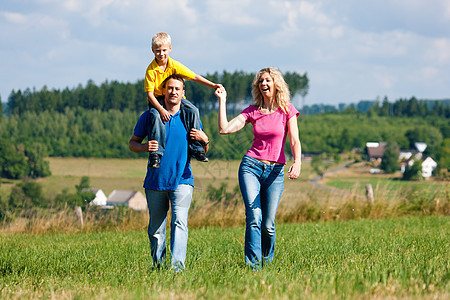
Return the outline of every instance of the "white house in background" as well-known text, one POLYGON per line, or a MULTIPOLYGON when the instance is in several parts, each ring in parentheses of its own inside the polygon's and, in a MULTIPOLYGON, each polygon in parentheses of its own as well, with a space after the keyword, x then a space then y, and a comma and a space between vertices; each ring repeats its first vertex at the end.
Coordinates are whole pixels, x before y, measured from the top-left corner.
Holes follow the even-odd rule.
POLYGON ((94 193, 95 194, 95 198, 88 204, 92 205, 101 206, 105 206, 107 202, 107 198, 103 191, 100 189, 83 189, 83 191, 89 191, 94 193))
POLYGON ((401 150, 399 156, 399 161, 401 162, 409 160, 412 157, 413 153, 413 152, 409 150, 401 150))
POLYGON ((380 163, 381 163, 382 158, 387 145, 387 142, 367 142, 366 145, 367 160, 370 161, 374 161, 380 163))
MULTIPOLYGON (((431 177, 432 176, 432 172, 436 169, 437 165, 437 164, 432 158, 428 156, 422 162, 422 169, 421 173, 422 177, 427 178, 431 177)), ((412 166, 416 160, 418 160, 422 159, 422 153, 415 153, 417 154, 413 156, 404 163, 401 164, 401 171, 403 174, 407 166, 412 166)))
POLYGON ((135 210, 147 210, 147 204, 146 197, 142 193, 138 191, 124 190, 115 190, 108 196, 107 203, 108 206, 126 206, 135 210))
POLYGON ((413 150, 401 150, 399 155, 399 159, 401 162, 410 160, 411 158, 416 159, 421 159, 422 157, 422 153, 426 150, 427 146, 427 144, 422 142, 416 142, 415 144, 414 142, 415 149, 413 150))
POLYGON ((428 157, 423 161, 422 166, 422 175, 424 178, 428 178, 432 176, 432 172, 436 169, 437 165, 437 162, 432 159, 431 157, 428 157))
POLYGON ((427 144, 422 142, 417 142, 413 144, 415 145, 415 147, 418 152, 422 153, 426 150, 427 146, 427 144))

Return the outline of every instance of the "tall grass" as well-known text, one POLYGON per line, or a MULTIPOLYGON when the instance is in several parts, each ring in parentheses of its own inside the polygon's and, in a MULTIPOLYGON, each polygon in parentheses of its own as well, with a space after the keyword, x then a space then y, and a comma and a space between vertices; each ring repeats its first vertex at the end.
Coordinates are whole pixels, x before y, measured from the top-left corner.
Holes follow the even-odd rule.
MULTIPOLYGON (((346 220, 375 219, 408 216, 414 216, 437 215, 446 216, 450 215, 450 199, 447 185, 439 185, 434 191, 416 189, 412 188, 396 191, 395 199, 392 199, 392 190, 375 189, 375 200, 373 204, 362 198, 360 194, 353 192, 346 194, 335 194, 318 190, 313 190, 304 195, 302 201, 292 202, 283 202, 283 197, 276 217, 278 223, 295 223, 346 220)), ((0 225, 0 232, 20 233, 71 232, 90 232, 100 230, 117 230, 121 231, 145 229, 149 220, 147 211, 138 212, 123 207, 105 211, 97 208, 88 206, 83 213, 85 226, 81 227, 73 208, 68 207, 58 210, 33 209, 19 212, 4 219, 0 225)), ((243 226, 245 222, 244 204, 237 186, 230 188, 224 183, 217 188, 211 185, 206 190, 195 195, 189 214, 189 228, 216 227, 228 227, 243 226)))
POLYGON ((278 225, 275 258, 272 264, 264 267, 262 271, 254 272, 245 267, 243 254, 244 228, 227 228, 209 227, 190 230, 185 273, 175 274, 168 268, 150 272, 151 261, 146 230, 122 232, 109 231, 79 234, 15 235, 0 235, 0 299, 34 298, 79 299, 168 299, 243 299, 365 299, 369 298, 410 299, 444 299, 450 296, 449 274, 450 217, 412 217, 410 218, 278 225))

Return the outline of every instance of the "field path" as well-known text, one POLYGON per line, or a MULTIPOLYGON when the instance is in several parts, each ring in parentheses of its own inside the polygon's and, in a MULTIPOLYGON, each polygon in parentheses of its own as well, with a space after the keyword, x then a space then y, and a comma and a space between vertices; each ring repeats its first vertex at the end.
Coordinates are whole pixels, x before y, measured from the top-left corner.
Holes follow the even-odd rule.
POLYGON ((329 187, 324 185, 318 182, 327 174, 330 174, 335 173, 340 171, 348 166, 353 163, 352 161, 348 161, 343 164, 332 170, 325 172, 324 176, 317 176, 310 180, 310 183, 314 185, 316 187, 320 189, 328 191, 336 194, 355 197, 362 199, 366 199, 366 197, 365 196, 357 195, 338 189, 329 187))

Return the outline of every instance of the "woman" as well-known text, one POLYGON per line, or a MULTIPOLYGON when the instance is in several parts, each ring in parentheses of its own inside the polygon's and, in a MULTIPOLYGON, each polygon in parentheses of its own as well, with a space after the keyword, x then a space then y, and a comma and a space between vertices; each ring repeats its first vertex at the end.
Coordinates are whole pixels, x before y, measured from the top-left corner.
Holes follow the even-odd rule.
POLYGON ((254 99, 254 104, 243 110, 240 115, 228 122, 226 112, 226 92, 224 88, 216 89, 215 93, 219 100, 219 114, 218 125, 220 134, 229 134, 239 131, 248 123, 252 123, 254 137, 252 146, 244 156, 239 168, 239 184, 245 205, 246 221, 245 244, 245 263, 254 269, 260 269, 263 263, 270 263, 273 258, 275 246, 275 217, 280 198, 284 187, 284 165, 286 161, 284 153, 284 146, 287 134, 289 132, 289 139, 294 162, 289 168, 289 179, 295 179, 299 176, 301 168, 301 148, 297 123, 298 112, 290 102, 289 89, 280 71, 273 68, 265 68, 257 73, 252 84, 252 95, 254 99))

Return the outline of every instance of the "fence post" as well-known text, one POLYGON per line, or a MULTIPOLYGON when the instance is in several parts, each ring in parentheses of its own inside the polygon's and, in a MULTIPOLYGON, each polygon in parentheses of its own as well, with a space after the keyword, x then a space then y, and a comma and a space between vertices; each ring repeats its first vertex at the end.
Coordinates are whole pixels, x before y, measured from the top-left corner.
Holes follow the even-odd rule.
POLYGON ((372 204, 374 203, 374 198, 372 185, 370 184, 366 184, 366 196, 369 203, 372 204))
POLYGON ((84 224, 83 219, 83 215, 82 210, 80 206, 76 206, 75 209, 75 213, 79 220, 81 228, 84 224))

